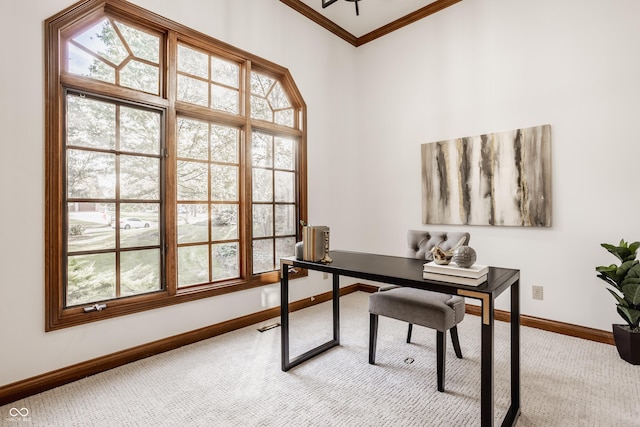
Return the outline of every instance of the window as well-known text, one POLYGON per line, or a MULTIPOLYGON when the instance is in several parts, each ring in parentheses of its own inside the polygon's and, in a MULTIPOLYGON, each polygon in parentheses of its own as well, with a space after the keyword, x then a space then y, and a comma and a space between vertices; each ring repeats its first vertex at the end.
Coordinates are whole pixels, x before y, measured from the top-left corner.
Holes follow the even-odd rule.
POLYGON ((64 327, 277 282, 280 257, 293 255, 300 231, 298 224, 306 219, 306 108, 288 70, 155 15, 122 0, 85 0, 47 20, 46 227, 47 331, 64 327))
POLYGON ((292 139, 276 137, 255 131, 252 135, 252 188, 253 202, 252 207, 254 272, 263 272, 272 270, 277 267, 277 260, 294 252, 296 237, 295 204, 295 174, 293 158, 294 146, 292 139))
POLYGON ((164 235, 160 218, 161 210, 163 147, 161 136, 162 112, 144 109, 115 101, 98 99, 67 91, 65 98, 66 112, 65 150, 66 166, 66 211, 64 217, 67 224, 66 259, 66 291, 64 295, 64 306, 72 306, 157 291, 164 288, 162 274, 164 235))
POLYGON ((239 154, 240 142, 240 129, 218 125, 186 118, 178 118, 178 150, 177 179, 178 219, 177 223, 178 235, 178 288, 228 279, 240 278, 240 237, 238 228, 240 207, 239 180, 240 174, 239 154))

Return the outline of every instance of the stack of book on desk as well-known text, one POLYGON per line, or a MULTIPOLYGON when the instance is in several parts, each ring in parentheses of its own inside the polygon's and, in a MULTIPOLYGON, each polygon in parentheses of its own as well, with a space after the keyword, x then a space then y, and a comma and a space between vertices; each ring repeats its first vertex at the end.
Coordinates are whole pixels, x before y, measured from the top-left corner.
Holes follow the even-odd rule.
POLYGON ((468 268, 464 268, 452 263, 448 265, 439 265, 432 262, 424 263, 423 274, 424 279, 467 285, 476 286, 482 284, 487 280, 487 275, 490 268, 486 265, 475 264, 468 268))

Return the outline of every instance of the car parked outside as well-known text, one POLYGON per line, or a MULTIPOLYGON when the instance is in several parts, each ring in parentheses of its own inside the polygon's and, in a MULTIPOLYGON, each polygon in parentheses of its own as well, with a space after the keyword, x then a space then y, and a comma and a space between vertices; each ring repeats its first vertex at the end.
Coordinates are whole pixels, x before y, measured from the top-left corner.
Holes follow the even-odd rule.
MULTIPOLYGON (((120 228, 124 229, 139 228, 146 228, 150 227, 150 223, 147 221, 142 221, 141 219, 133 217, 129 217, 127 218, 122 218, 120 221, 120 228)), ((115 224, 112 224, 112 227, 115 228, 115 224)))

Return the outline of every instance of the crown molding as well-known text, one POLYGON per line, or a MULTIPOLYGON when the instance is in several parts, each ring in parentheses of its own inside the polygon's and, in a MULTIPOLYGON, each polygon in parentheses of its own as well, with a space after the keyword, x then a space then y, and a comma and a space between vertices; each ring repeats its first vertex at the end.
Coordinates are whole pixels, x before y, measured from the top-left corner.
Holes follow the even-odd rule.
POLYGON ((304 3, 299 0, 280 0, 281 2, 290 7, 329 31, 339 37, 356 47, 358 46, 358 38, 353 35, 304 3))
POLYGON ((449 7, 463 0, 438 0, 416 11, 406 15, 394 21, 368 33, 360 37, 355 36, 333 22, 304 3, 299 0, 280 0, 280 1, 349 43, 356 47, 358 47, 406 26, 449 7))

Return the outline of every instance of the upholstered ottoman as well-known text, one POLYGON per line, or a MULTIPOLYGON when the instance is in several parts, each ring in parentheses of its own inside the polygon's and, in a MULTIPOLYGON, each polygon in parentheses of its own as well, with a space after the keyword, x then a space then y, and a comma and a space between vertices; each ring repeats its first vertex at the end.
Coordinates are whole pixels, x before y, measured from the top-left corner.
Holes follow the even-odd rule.
POLYGON ((410 323, 406 343, 410 343, 413 324, 435 329, 437 333, 437 374, 438 390, 443 392, 444 388, 446 349, 446 331, 450 330, 453 345, 457 357, 462 358, 456 325, 464 318, 465 310, 465 303, 462 297, 405 287, 396 287, 391 289, 374 293, 369 298, 370 326, 369 349, 369 364, 375 364, 376 344, 377 340, 378 316, 381 315, 410 323))

